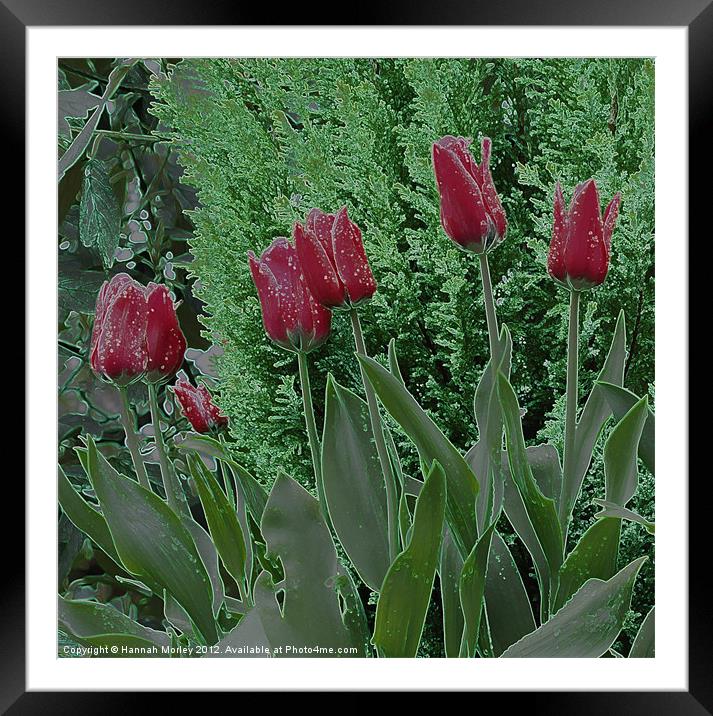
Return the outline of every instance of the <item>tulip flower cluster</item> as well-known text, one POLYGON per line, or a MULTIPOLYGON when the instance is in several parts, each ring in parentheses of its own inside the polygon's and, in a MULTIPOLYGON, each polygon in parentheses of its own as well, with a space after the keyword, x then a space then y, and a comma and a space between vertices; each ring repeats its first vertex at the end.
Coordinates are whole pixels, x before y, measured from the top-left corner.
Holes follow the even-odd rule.
MULTIPOLYGON (((168 381, 181 367, 187 345, 185 337, 180 327, 174 303, 166 286, 154 283, 144 286, 125 273, 119 273, 103 284, 97 298, 90 350, 90 364, 96 374, 122 388, 142 379, 151 385, 168 381)), ((212 402, 209 392, 204 386, 193 388, 187 381, 179 382, 174 389, 184 413, 196 432, 207 432, 226 423, 227 419, 212 402)))

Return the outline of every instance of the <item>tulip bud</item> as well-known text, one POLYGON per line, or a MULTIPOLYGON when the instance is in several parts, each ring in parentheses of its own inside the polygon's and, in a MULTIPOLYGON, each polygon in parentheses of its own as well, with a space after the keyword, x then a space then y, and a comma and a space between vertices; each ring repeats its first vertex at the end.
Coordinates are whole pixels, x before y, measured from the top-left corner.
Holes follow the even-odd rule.
POLYGON ((569 210, 565 208, 561 186, 557 182, 554 198, 554 213, 552 237, 548 255, 548 272, 559 283, 570 289, 585 290, 601 284, 605 279, 608 271, 611 237, 618 213, 621 196, 618 192, 609 203, 602 218, 596 183, 591 179, 575 187, 569 210))
POLYGON ((164 380, 170 377, 179 369, 182 364, 187 344, 179 324, 175 308, 167 287, 151 282, 146 290, 147 294, 148 316, 146 335, 148 358, 146 370, 146 377, 149 382, 156 382, 164 380))
POLYGON ((207 433, 212 429, 228 424, 228 419, 213 402, 211 394, 204 385, 193 386, 186 379, 177 381, 172 390, 177 397, 183 413, 195 431, 199 433, 207 433))
POLYGON ((296 247, 308 286, 312 294, 321 305, 329 308, 353 306, 372 297, 377 288, 365 251, 359 227, 349 219, 345 206, 336 215, 327 214, 316 208, 309 212, 305 226, 296 223, 293 232, 296 247))
POLYGON ((146 369, 148 358, 146 339, 146 331, 148 319, 148 307, 144 287, 122 272, 102 285, 97 299, 94 323, 91 340, 90 363, 96 374, 119 385, 127 385, 141 377, 146 369))
POLYGON ((253 252, 248 253, 250 268, 262 308, 263 324, 268 337, 281 347, 293 351, 308 352, 317 347, 327 339, 331 326, 331 313, 317 302, 307 287, 296 249, 284 238, 276 238, 258 260, 253 252))
POLYGON ((504 239, 507 228, 507 219, 493 181, 489 166, 491 147, 491 139, 483 138, 481 148, 481 165, 476 164, 468 148, 472 140, 461 137, 446 136, 433 144, 433 163, 440 199, 441 222, 446 234, 464 250, 479 253, 489 252, 504 239))

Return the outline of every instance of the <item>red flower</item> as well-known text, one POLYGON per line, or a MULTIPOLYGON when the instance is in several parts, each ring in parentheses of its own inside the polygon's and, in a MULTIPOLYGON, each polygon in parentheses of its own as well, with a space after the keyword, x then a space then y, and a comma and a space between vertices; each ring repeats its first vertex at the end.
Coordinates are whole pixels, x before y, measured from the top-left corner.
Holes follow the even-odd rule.
POLYGON ((552 237, 548 257, 548 271, 555 280, 569 288, 577 290, 585 290, 601 284, 605 280, 608 269, 612 233, 619 209, 621 194, 617 193, 608 204, 602 217, 596 183, 591 179, 575 187, 569 210, 565 208, 561 186, 557 182, 554 198, 554 213, 552 237))
POLYGON ((175 374, 182 364, 187 344, 179 324, 175 308, 167 287, 163 285, 150 283, 146 290, 147 295, 148 317, 146 335, 148 358, 146 370, 148 380, 152 382, 163 380, 175 374))
POLYGON ((472 140, 461 137, 446 136, 433 144, 433 163, 441 204, 441 223, 447 235, 463 249, 477 253, 488 252, 504 239, 507 228, 507 219, 493 181, 489 166, 491 147, 491 140, 486 137, 482 140, 480 165, 476 164, 468 148, 472 140))
POLYGON ((284 238, 276 238, 258 260, 252 251, 248 253, 250 268, 261 304, 264 328, 269 338, 287 350, 309 352, 327 340, 331 326, 331 313, 317 302, 307 287, 296 249, 284 238))
POLYGON ((207 433, 212 429, 228 424, 228 419, 213 402, 211 394, 204 385, 194 386, 184 379, 179 381, 174 385, 173 390, 179 401, 182 411, 194 430, 199 433, 207 433))
POLYGON ((295 244, 309 289, 317 301, 325 307, 352 306, 372 297, 377 288, 365 251, 359 227, 349 219, 345 206, 336 214, 327 214, 316 208, 309 212, 305 226, 295 224, 293 232, 295 244))
POLYGON ((143 287, 125 273, 115 275, 109 282, 104 282, 98 295, 91 341, 90 363, 94 371, 99 375, 120 385, 127 385, 141 377, 146 369, 148 354, 145 337, 148 318, 148 307, 143 287))
POLYGON ((166 287, 152 283, 146 288, 124 273, 120 273, 102 285, 97 300, 91 343, 90 362, 93 369, 97 374, 120 385, 126 385, 144 376, 152 382, 171 377, 181 365, 186 347, 186 342, 178 323, 173 303, 166 287))

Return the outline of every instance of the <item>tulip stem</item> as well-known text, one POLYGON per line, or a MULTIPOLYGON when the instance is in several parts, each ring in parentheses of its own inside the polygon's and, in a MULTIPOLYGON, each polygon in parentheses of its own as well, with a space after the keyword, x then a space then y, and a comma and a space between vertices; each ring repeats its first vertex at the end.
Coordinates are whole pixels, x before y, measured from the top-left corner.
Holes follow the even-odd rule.
POLYGON ((129 404, 128 391, 126 386, 118 386, 121 397, 121 418, 126 437, 126 443, 132 458, 133 465, 139 482, 146 490, 151 490, 150 484, 143 459, 140 453, 139 445, 136 430, 136 421, 129 404))
MULTIPOLYGON (((575 437, 577 418, 578 386, 578 345, 579 323, 579 301, 580 293, 575 290, 570 290, 570 297, 567 360, 566 398, 566 407, 563 464, 563 487, 570 483, 575 457, 575 437)), ((562 522, 568 519, 570 506, 560 499, 560 517, 562 522)), ((567 526, 563 524, 565 531, 567 526)))
POLYGON ((316 486, 321 509, 327 525, 331 530, 331 521, 329 517, 322 478, 321 459, 321 449, 314 415, 308 367, 307 355, 304 351, 297 352, 300 381, 308 439, 312 460, 316 486))
POLYGON ((161 429, 160 419, 161 415, 159 410, 156 385, 150 382, 148 385, 149 401, 154 432, 154 438, 157 451, 166 498, 169 505, 177 515, 189 515, 184 495, 172 466, 168 458, 167 452, 161 429))
POLYGON ((497 362, 496 357, 499 345, 498 334, 498 325, 493 294, 492 285, 487 254, 484 252, 479 254, 481 276, 486 313, 491 359, 493 365, 497 362))
MULTIPOLYGON (((400 550, 399 545, 397 511, 397 498, 396 483, 384 438, 383 429, 375 394, 364 368, 360 362, 360 370, 367 401, 371 426, 385 482, 387 505, 388 536, 390 559, 392 563, 400 550)), ((350 314, 357 353, 363 356, 367 356, 360 320, 356 309, 352 307, 350 314)))

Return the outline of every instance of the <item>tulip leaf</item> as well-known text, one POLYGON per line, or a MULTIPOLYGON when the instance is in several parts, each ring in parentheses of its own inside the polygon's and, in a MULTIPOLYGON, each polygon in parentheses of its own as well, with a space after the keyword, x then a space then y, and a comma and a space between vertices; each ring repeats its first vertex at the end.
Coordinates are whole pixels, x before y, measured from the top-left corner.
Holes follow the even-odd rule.
MULTIPOLYGON (((531 522, 519 491, 511 478, 507 452, 502 451, 503 470, 506 476, 505 487, 504 509, 510 523, 528 550, 535 566, 541 595, 541 617, 546 620, 550 598, 550 570, 549 563, 531 522)), ((526 456, 534 477, 543 494, 556 502, 556 498, 560 493, 562 476, 557 449, 549 444, 526 447, 526 456)))
POLYGON ((463 560, 454 542, 447 524, 444 529, 439 566, 439 580, 443 618, 444 648, 446 657, 455 659, 459 656, 464 627, 464 617, 460 602, 460 577, 463 567, 463 560))
POLYGON ((499 361, 494 365, 492 357, 487 363, 475 392, 474 401, 474 412, 478 428, 479 440, 466 454, 466 460, 479 480, 480 489, 477 501, 477 520, 481 530, 490 523, 493 515, 499 513, 503 503, 503 494, 505 478, 501 458, 503 423, 502 411, 498 397, 496 376, 499 370, 509 378, 511 361, 512 341, 507 327, 503 326, 499 337, 498 350, 499 361))
POLYGON ((485 612, 492 656, 498 657, 511 645, 535 629, 536 625, 527 593, 521 577, 508 547, 499 533, 495 531, 492 537, 485 586, 485 612))
MULTIPOLYGON (((269 554, 280 560, 284 573, 284 580, 275 585, 272 575, 266 571, 261 572, 254 585, 255 609, 267 642, 272 650, 283 646, 283 651, 274 655, 280 657, 319 656, 365 656, 364 635, 355 627, 353 599, 345 599, 345 614, 340 607, 340 596, 348 586, 344 582, 344 571, 339 564, 334 546, 317 500, 292 479, 280 473, 275 481, 262 517, 261 530, 267 542, 269 554), (285 645, 291 647, 290 651, 284 650, 285 645), (312 652, 316 646, 320 651, 312 652)), ((245 632, 256 628, 245 618, 233 631, 235 639, 248 641, 245 632)))
POLYGON ((492 523, 479 538, 470 554, 464 563, 460 579, 459 589, 461 606, 463 611, 465 623, 463 640, 464 656, 474 657, 479 634, 488 563, 493 532, 496 524, 492 523))
POLYGON ((161 499, 132 480, 118 473, 97 450, 93 439, 89 436, 87 444, 87 464, 89 477, 100 504, 118 554, 127 570, 149 586, 157 584, 164 586, 168 592, 189 615, 205 641, 214 644, 218 638, 213 612, 213 590, 210 579, 191 535, 178 516, 161 499))
POLYGON ((606 493, 606 501, 624 507, 634 494, 638 485, 638 447, 644 426, 647 420, 648 410, 648 398, 644 397, 634 405, 618 423, 608 437, 604 447, 604 462, 606 493))
POLYGON ((624 519, 640 524, 651 534, 655 534, 655 523, 647 520, 637 513, 613 503, 599 499, 594 499, 593 502, 603 507, 601 511, 595 514, 596 518, 612 517, 624 519))
POLYGON ((655 607, 652 608, 644 619, 635 638, 629 653, 629 658, 655 658, 655 607))
POLYGON ((580 491, 583 480, 590 464, 593 450, 604 423, 612 413, 604 393, 596 383, 602 381, 621 386, 623 382, 626 356, 626 331, 624 314, 622 310, 618 316, 611 345, 602 368, 582 411, 575 430, 575 450, 576 458, 573 462, 574 466, 570 474, 563 474, 562 498, 559 505, 560 524, 566 526, 580 491))
POLYGON ((271 647, 262 625, 257 608, 253 607, 243 618, 237 626, 225 635, 218 643, 218 649, 213 653, 209 652, 205 654, 205 658, 268 658, 272 656, 271 647))
POLYGON ((438 461, 445 473, 447 485, 446 517, 454 539, 463 557, 467 557, 477 538, 475 507, 479 487, 477 479, 461 454, 444 435, 411 394, 392 373, 371 358, 359 355, 359 359, 374 389, 386 409, 401 427, 415 445, 423 463, 430 465, 434 459, 438 461))
POLYGON ((167 633, 145 627, 111 606, 95 602, 80 600, 70 600, 58 595, 58 619, 59 627, 82 645, 89 647, 103 647, 107 649, 106 653, 102 650, 95 655, 102 657, 167 656, 160 650, 170 645, 170 639, 167 633), (118 647, 115 653, 111 651, 111 647, 118 647), (139 653, 130 653, 137 649, 139 653))
POLYGON ((389 554, 386 497, 384 481, 371 429, 367 404, 355 394, 336 383, 330 374, 327 381, 322 456, 322 465, 324 489, 331 520, 340 541, 361 579, 374 591, 379 592, 390 563, 389 554))
POLYGON ((256 523, 259 524, 268 498, 266 491, 253 475, 233 459, 226 447, 217 440, 206 435, 190 434, 179 441, 175 441, 180 449, 186 451, 194 450, 200 454, 206 454, 218 459, 227 465, 236 479, 238 490, 245 502, 247 508, 256 523))
POLYGON ((646 557, 642 557, 633 561, 608 580, 589 579, 561 609, 547 622, 508 648, 501 656, 512 658, 538 658, 547 657, 570 658, 600 658, 612 646, 621 630, 626 615, 630 607, 631 598, 636 577, 646 557))
MULTIPOLYGON (((597 385, 604 394, 612 412, 617 420, 621 420, 640 399, 635 394, 620 386, 605 382, 598 382, 597 385)), ((655 418, 653 412, 649 409, 647 413, 647 418, 639 441, 638 454, 644 464, 651 473, 655 475, 655 418)))
POLYGON ((556 578, 563 559, 563 539, 557 513, 555 501, 543 493, 535 479, 529 462, 524 440, 518 402, 513 389, 506 376, 500 373, 498 377, 498 392, 503 410, 508 458, 511 477, 520 495, 528 517, 546 560, 548 575, 541 575, 542 581, 550 581, 550 595, 553 591, 553 582, 556 578))
POLYGON ((586 530, 573 550, 567 557, 560 570, 559 585, 553 604, 553 612, 558 611, 581 586, 590 578, 608 580, 616 571, 621 524, 619 519, 605 518, 596 522, 586 530))
POLYGON ((405 549, 395 558, 385 578, 377 605, 373 640, 381 657, 416 657, 431 596, 435 574, 438 565, 444 521, 446 496, 446 479, 441 465, 434 460, 417 500, 410 540, 405 549))
POLYGON ((76 491, 66 476, 62 468, 58 466, 58 497, 62 510, 72 523, 95 543, 119 566, 123 568, 112 539, 110 531, 102 514, 97 510, 89 505, 76 491))
POLYGON ((246 584, 246 555, 245 540, 237 513, 218 483, 214 475, 209 471, 198 457, 192 456, 188 461, 215 548, 226 570, 239 586, 242 594, 246 584))
POLYGON ((88 247, 94 247, 98 250, 105 268, 111 268, 114 261, 114 255, 119 243, 122 217, 118 201, 111 186, 108 168, 102 160, 92 158, 87 161, 84 171, 84 178, 79 211, 79 233, 82 243, 88 247))

